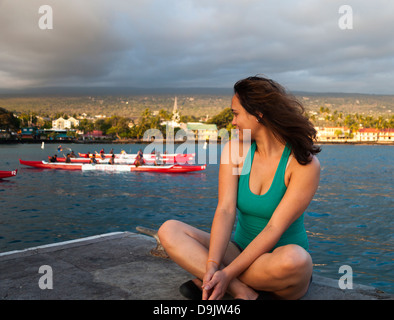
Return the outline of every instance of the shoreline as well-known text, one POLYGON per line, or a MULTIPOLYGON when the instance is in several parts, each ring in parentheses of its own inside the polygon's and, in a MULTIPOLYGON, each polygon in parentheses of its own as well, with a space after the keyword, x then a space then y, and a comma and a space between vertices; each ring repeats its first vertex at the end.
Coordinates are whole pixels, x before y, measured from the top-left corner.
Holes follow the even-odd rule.
MULTIPOLYGON (((46 140, 24 139, 12 140, 4 139, 0 139, 0 145, 5 144, 42 144, 43 142, 46 144, 148 144, 155 142, 153 141, 147 141, 140 139, 111 140, 90 140, 86 141, 76 140, 46 140)), ((390 142, 384 141, 380 142, 378 141, 316 141, 315 144, 318 145, 381 145, 394 146, 394 141, 390 142)), ((185 143, 187 141, 178 141, 172 140, 168 141, 164 139, 156 142, 165 144, 168 142, 170 143, 179 144, 185 143)), ((189 142, 194 141, 194 143, 204 143, 206 141, 201 140, 192 140, 188 139, 189 142)), ((214 141, 215 143, 220 144, 222 140, 218 139, 219 140, 214 141)), ((208 144, 213 140, 206 140, 208 144)))

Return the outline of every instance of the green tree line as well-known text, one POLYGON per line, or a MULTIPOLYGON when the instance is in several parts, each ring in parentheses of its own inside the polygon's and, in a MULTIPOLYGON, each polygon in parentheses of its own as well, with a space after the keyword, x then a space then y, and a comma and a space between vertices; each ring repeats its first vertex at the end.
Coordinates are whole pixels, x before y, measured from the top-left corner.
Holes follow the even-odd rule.
MULTIPOLYGON (((120 139, 131 138, 142 138, 147 129, 159 129, 165 138, 166 134, 166 126, 160 124, 164 121, 171 120, 172 114, 162 108, 156 115, 147 107, 140 115, 138 119, 120 116, 112 116, 107 118, 95 120, 85 119, 81 119, 78 127, 74 128, 82 131, 86 133, 96 130, 102 131, 103 135, 105 135, 120 139)), ((349 128, 353 131, 357 131, 360 127, 381 129, 394 128, 394 116, 386 118, 379 116, 375 117, 370 115, 352 114, 344 114, 335 110, 332 112, 327 108, 321 107, 318 115, 309 115, 310 120, 314 123, 318 122, 318 118, 324 117, 324 124, 332 126, 345 126, 349 128)), ((16 131, 31 124, 40 128, 52 128, 52 122, 33 113, 23 113, 16 117, 10 112, 3 108, 0 108, 0 130, 9 131, 7 132, 16 131)), ((208 120, 207 124, 216 124, 219 130, 223 128, 229 131, 233 128, 232 122, 233 116, 230 108, 225 108, 219 113, 208 120)), ((195 122, 200 119, 192 116, 181 116, 180 122, 195 122)), ((60 113, 57 115, 67 119, 68 115, 60 113)), ((77 118, 77 114, 72 116, 77 118)))
POLYGON ((381 115, 377 116, 358 114, 359 113, 349 114, 345 114, 336 110, 331 112, 329 108, 320 107, 318 115, 309 115, 309 119, 315 124, 318 120, 318 119, 323 117, 324 124, 327 126, 339 127, 343 126, 347 127, 353 131, 353 132, 357 131, 361 127, 366 128, 385 129, 394 128, 394 114, 388 117, 384 117, 381 115))

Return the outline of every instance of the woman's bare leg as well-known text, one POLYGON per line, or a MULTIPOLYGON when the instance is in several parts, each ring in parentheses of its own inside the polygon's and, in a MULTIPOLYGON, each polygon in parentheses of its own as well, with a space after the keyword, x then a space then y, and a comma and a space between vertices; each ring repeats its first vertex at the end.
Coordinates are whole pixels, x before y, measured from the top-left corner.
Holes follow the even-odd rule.
MULTIPOLYGON (((238 279, 234 279, 230 283, 228 291, 234 298, 255 299, 258 294, 253 290, 261 290, 273 292, 277 297, 285 299, 299 299, 307 292, 312 271, 312 262, 309 254, 302 248, 296 245, 287 245, 276 249, 271 253, 264 254, 254 261, 251 265, 238 279)), ((159 230, 158 234, 162 244, 168 254, 174 262, 201 280, 205 274, 206 262, 208 258, 208 253, 210 234, 179 221, 173 220, 169 220, 163 224, 159 230)), ((230 242, 224 257, 223 264, 228 266, 241 252, 230 242)))
POLYGON ((298 245, 291 244, 276 248, 272 253, 267 253, 262 255, 252 263, 248 269, 244 273, 240 275, 239 279, 256 290, 268 291, 274 293, 278 298, 285 299, 299 299, 307 293, 313 269, 312 259, 307 251, 298 245))
MULTIPOLYGON (((203 279, 206 268, 206 262, 208 258, 208 251, 210 238, 210 234, 179 221, 169 220, 164 223, 158 231, 158 235, 162 244, 170 258, 180 266, 195 276, 199 279, 203 279)), ((236 298, 253 299, 257 299, 257 293, 246 285, 237 279, 234 279, 230 284, 228 290, 231 295, 236 298)), ((227 265, 241 253, 234 244, 230 243, 228 247, 222 264, 227 265)))
POLYGON ((205 267, 207 259, 210 234, 179 221, 173 220, 168 220, 159 229, 158 233, 161 243, 172 260, 184 269, 199 278, 202 279, 205 272, 205 267))

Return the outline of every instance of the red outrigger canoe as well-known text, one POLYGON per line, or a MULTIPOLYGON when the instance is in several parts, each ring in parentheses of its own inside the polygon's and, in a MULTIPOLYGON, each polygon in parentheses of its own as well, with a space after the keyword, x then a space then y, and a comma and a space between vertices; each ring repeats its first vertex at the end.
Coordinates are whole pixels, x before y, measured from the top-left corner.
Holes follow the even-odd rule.
POLYGON ((162 165, 158 166, 144 165, 136 167, 135 165, 109 164, 96 164, 74 163, 53 162, 39 161, 26 161, 19 159, 21 164, 37 168, 39 168, 69 170, 96 171, 121 172, 132 172, 136 171, 141 172, 174 173, 184 173, 197 171, 201 171, 206 169, 206 165, 181 165, 177 164, 171 165, 162 165))
POLYGON ((11 171, 0 171, 0 179, 5 178, 13 177, 17 175, 17 171, 19 170, 15 170, 11 171))

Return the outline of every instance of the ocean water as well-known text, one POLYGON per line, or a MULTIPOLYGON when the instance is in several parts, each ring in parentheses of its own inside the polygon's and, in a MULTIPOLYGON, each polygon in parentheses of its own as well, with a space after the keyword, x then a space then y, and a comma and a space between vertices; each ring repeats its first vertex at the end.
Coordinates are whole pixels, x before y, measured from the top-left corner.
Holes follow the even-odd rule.
MULTIPOLYGON (((189 146, 187 152, 195 150, 199 164, 205 160, 208 165, 206 171, 184 174, 77 172, 28 168, 20 165, 18 159, 31 160, 41 160, 56 153, 57 145, 46 145, 44 150, 37 144, 21 144, 17 145, 0 145, 0 170, 18 170, 18 177, 0 180, 0 252, 15 250, 116 231, 135 231, 137 225, 156 229, 167 219, 178 219, 209 232, 217 202, 218 164, 213 163, 220 157, 221 146, 209 146, 206 151, 201 145, 189 146)), ((343 264, 352 267, 354 283, 370 285, 386 292, 394 293, 393 215, 394 211, 393 189, 394 146, 352 145, 322 145, 322 151, 318 156, 322 167, 320 184, 317 193, 305 213, 305 224, 310 244, 310 253, 313 259, 315 272, 334 279, 340 279, 339 269, 343 264)), ((147 145, 93 145, 65 144, 64 153, 73 148, 74 152, 98 151, 103 147, 107 150, 113 147, 116 153, 123 149, 129 153, 135 153, 147 145)))

